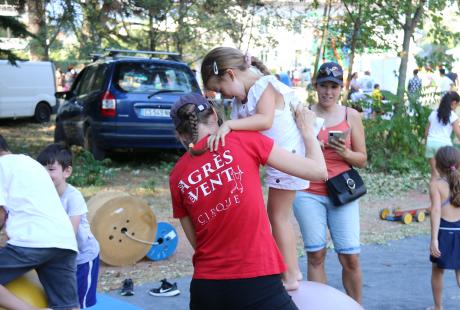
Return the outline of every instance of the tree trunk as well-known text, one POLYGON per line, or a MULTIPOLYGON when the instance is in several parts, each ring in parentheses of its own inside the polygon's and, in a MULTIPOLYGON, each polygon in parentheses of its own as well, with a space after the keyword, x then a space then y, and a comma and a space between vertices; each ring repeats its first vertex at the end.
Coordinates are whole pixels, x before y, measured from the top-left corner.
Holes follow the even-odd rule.
POLYGON ((313 81, 315 83, 316 78, 319 65, 319 61, 322 56, 323 52, 323 48, 324 42, 327 36, 329 22, 331 5, 331 0, 329 2, 325 4, 325 6, 323 14, 323 31, 321 39, 318 46, 315 62, 314 66, 313 81))
POLYGON ((358 40, 359 32, 361 25, 361 18, 360 14, 361 10, 361 7, 359 7, 359 16, 355 19, 353 31, 351 40, 350 53, 350 58, 348 70, 348 74, 346 82, 345 92, 348 93, 350 88, 350 85, 351 77, 353 73, 353 68, 356 49, 357 42, 358 40))
POLYGON ((154 20, 153 13, 151 9, 149 9, 148 17, 149 23, 149 32, 148 30, 149 36, 149 48, 151 51, 155 51, 156 45, 155 39, 155 35, 153 27, 154 26, 153 21, 154 20))
POLYGON ((45 16, 45 3, 41 0, 27 0, 28 20, 28 30, 37 37, 31 39, 30 46, 30 50, 29 54, 31 60, 36 60, 41 61, 49 59, 47 43, 47 36, 45 16))
POLYGON ((183 0, 179 1, 178 15, 178 19, 177 21, 178 27, 175 34, 176 40, 175 44, 176 46, 176 51, 182 58, 183 50, 183 43, 182 41, 184 37, 183 32, 185 31, 184 27, 185 9, 186 4, 185 4, 183 0))
POLYGON ((407 12, 405 18, 405 23, 403 27, 404 31, 403 46, 400 56, 401 61, 399 69, 398 84, 397 91, 397 95, 398 101, 395 107, 396 114, 401 113, 404 109, 405 79, 406 81, 407 68, 409 52, 410 44, 410 40, 420 19, 422 18, 424 10, 424 6, 427 0, 422 0, 418 2, 413 17, 410 11, 407 12))
POLYGON ((398 81, 397 94, 398 102, 396 107, 396 113, 402 112, 404 103, 405 83, 407 71, 408 58, 408 54, 410 45, 410 41, 412 34, 409 29, 404 29, 404 35, 402 49, 400 56, 401 61, 399 69, 398 81))

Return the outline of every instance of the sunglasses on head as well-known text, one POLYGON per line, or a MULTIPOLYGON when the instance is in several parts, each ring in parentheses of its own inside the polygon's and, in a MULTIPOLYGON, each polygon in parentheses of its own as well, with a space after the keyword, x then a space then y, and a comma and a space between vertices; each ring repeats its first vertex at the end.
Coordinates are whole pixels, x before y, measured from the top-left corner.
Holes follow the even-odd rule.
POLYGON ((319 70, 320 73, 328 75, 328 76, 332 74, 335 78, 336 77, 342 76, 342 71, 339 67, 335 66, 331 67, 326 67, 319 70))

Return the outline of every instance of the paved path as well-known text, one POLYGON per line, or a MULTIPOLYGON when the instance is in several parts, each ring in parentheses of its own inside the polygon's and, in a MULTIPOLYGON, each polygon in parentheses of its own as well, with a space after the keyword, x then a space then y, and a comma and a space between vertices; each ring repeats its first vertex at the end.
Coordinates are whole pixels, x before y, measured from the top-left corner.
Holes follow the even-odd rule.
MULTIPOLYGON (((364 278, 363 299, 364 308, 372 310, 421 310, 432 305, 432 298, 430 281, 431 273, 431 264, 428 259, 429 236, 419 236, 391 242, 384 245, 365 245, 362 250, 361 259, 364 278)), ((109 296, 138 306, 142 309, 153 310, 188 310, 190 276, 178 279, 169 279, 173 282, 177 282, 182 294, 175 297, 154 297, 147 294, 150 288, 159 286, 159 283, 151 283, 135 287, 136 295, 131 297, 122 297, 116 292, 109 292, 109 296)), ((460 290, 457 286, 454 271, 446 271, 444 278, 444 302, 445 310, 453 309, 460 309, 460 290)), ((335 253, 329 251, 326 265, 328 277, 328 284, 343 291, 341 283, 341 269, 335 253)), ((305 256, 300 261, 302 271, 305 276, 305 256)))

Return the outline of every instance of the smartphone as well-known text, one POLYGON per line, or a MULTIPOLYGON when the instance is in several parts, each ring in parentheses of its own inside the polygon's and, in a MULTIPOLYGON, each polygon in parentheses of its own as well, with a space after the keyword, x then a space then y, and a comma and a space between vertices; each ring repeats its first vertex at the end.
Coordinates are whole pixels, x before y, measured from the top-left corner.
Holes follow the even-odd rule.
POLYGON ((329 131, 328 142, 329 143, 335 139, 345 139, 346 135, 344 132, 340 131, 329 131))

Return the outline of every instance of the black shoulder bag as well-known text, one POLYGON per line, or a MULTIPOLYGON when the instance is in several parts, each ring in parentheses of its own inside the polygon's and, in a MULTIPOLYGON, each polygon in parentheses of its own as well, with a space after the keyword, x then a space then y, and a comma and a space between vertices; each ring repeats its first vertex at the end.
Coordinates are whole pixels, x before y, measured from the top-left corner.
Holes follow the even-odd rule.
POLYGON ((355 169, 351 168, 351 169, 344 172, 326 181, 326 185, 328 190, 328 195, 331 200, 335 206, 340 206, 355 200, 364 195, 367 191, 366 187, 360 175, 355 169))

